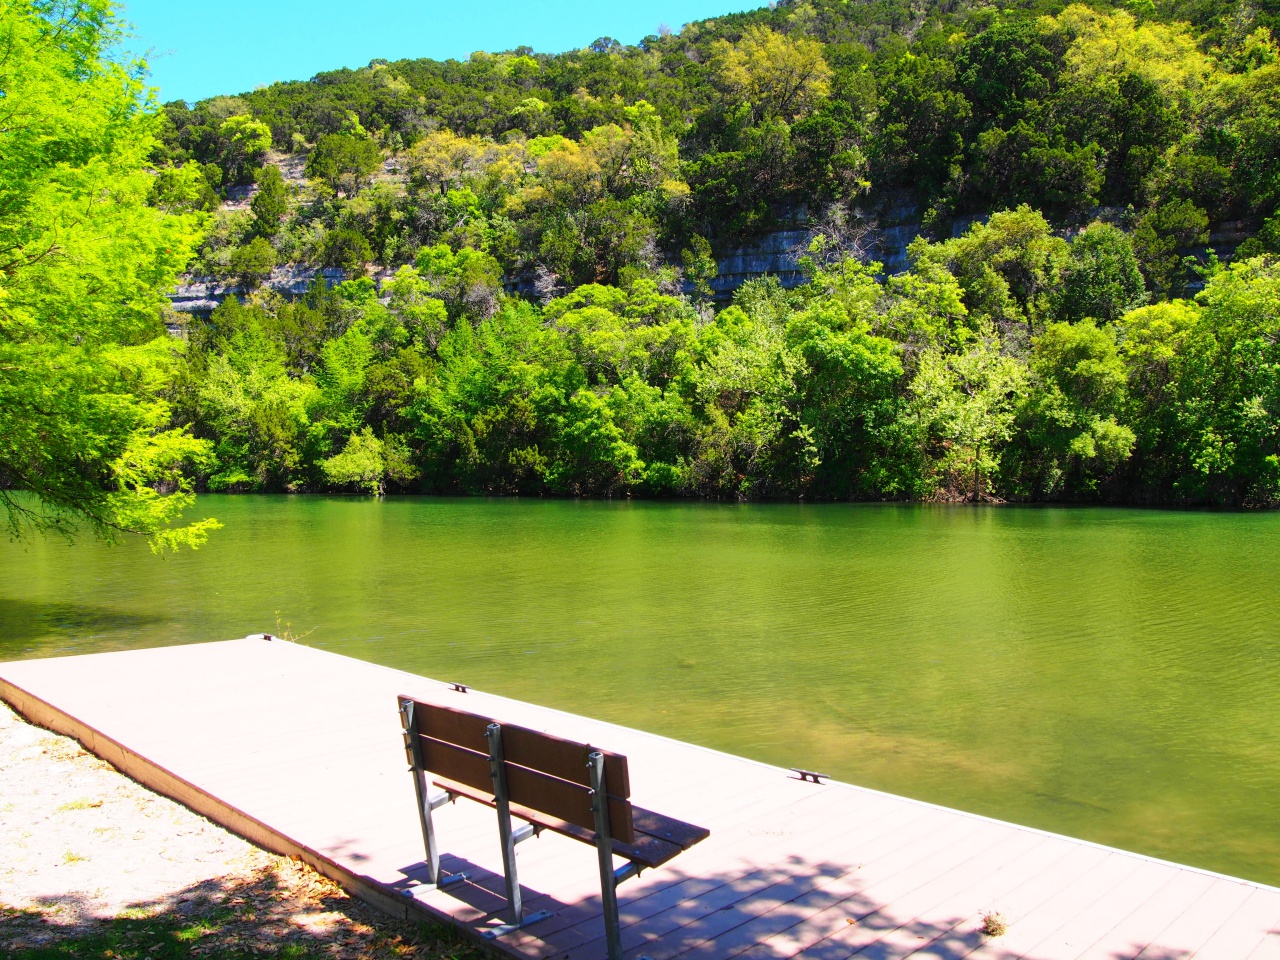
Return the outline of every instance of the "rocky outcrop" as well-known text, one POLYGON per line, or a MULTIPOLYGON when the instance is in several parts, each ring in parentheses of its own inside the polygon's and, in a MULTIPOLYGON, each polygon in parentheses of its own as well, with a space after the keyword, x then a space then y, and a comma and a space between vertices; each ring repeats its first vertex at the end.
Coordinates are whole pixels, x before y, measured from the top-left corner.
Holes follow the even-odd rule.
MULTIPOLYGON (((799 261, 806 255, 811 241, 819 232, 830 232, 830 223, 809 218, 803 208, 793 213, 787 226, 744 244, 717 251, 718 275, 710 282, 715 299, 723 304, 731 300, 735 291, 746 281, 768 275, 777 276, 784 287, 791 288, 805 282, 799 261)), ((880 262, 887 274, 897 274, 909 268, 908 245, 923 233, 922 208, 907 194, 895 194, 855 211, 840 230, 842 247, 856 252, 866 261, 880 262)), ((190 278, 169 296, 175 312, 206 318, 229 295, 245 296, 247 290, 236 281, 212 278, 190 278)), ((342 269, 288 265, 276 268, 264 286, 290 298, 300 297, 320 278, 331 288, 347 277, 342 269)), ((1229 260, 1239 244, 1252 235, 1244 221, 1226 221, 1211 224, 1209 245, 1222 260, 1229 260)), ((540 300, 545 296, 531 275, 512 275, 504 279, 506 292, 540 300)), ((948 234, 958 238, 976 223, 984 222, 988 215, 971 215, 954 218, 948 234)), ((1090 217, 1120 224, 1125 218, 1125 210, 1099 207, 1090 217)), ((1063 230, 1059 234, 1069 238, 1076 230, 1063 230)), ((388 273, 374 277, 380 282, 388 273)), ((1187 250, 1187 255, 1204 252, 1187 250)))
MULTIPOLYGON (((228 296, 244 297, 249 291, 236 280, 214 278, 189 277, 169 295, 171 306, 177 313, 206 319, 228 296)), ((323 281, 329 289, 346 279, 346 272, 339 268, 317 268, 298 265, 287 265, 273 270, 271 277, 261 285, 291 299, 301 297, 316 281, 323 281)))
MULTIPOLYGON (((798 286, 804 279, 799 264, 814 236, 825 229, 823 224, 815 220, 776 231, 749 243, 723 251, 717 259, 719 274, 711 283, 717 301, 728 302, 738 287, 748 280, 765 275, 776 275, 784 287, 798 286)), ((845 235, 843 248, 858 253, 864 261, 881 263, 887 275, 904 272, 910 265, 907 250, 911 242, 923 233, 923 209, 908 197, 898 195, 871 207, 857 210, 843 229, 845 235)), ((1239 244, 1252 235, 1245 221, 1211 222, 1208 246, 1222 261, 1229 261, 1239 244)), ((985 222, 990 214, 958 216, 951 221, 948 233, 953 238, 961 236, 975 224, 985 222)), ((1117 208, 1099 208, 1090 214, 1086 222, 1101 219, 1124 226, 1126 211, 1117 208)), ((1080 228, 1057 231, 1064 239, 1073 236, 1080 228)), ((1204 249, 1187 249, 1183 254, 1201 256, 1204 249)), ((1198 289, 1200 283, 1192 282, 1191 289, 1198 289)))
MULTIPOLYGON (((909 267, 906 248, 922 231, 922 209, 908 194, 895 193, 852 211, 851 216, 837 227, 824 220, 810 217, 805 209, 795 211, 788 226, 749 243, 724 250, 717 259, 719 273, 711 285, 717 300, 729 300, 736 289, 748 280, 765 275, 776 275, 784 287, 798 286, 804 279, 799 260, 806 255, 812 239, 820 233, 837 234, 837 246, 858 253, 863 259, 880 262, 888 274, 901 272, 909 267)), ((967 229, 967 222, 958 228, 967 229)))
POLYGON ((716 298, 726 300, 732 297, 733 292, 747 280, 769 274, 777 276, 784 287, 792 287, 804 281, 798 261, 805 254, 813 233, 806 228, 773 232, 752 243, 735 248, 717 259, 718 274, 710 284, 716 298))

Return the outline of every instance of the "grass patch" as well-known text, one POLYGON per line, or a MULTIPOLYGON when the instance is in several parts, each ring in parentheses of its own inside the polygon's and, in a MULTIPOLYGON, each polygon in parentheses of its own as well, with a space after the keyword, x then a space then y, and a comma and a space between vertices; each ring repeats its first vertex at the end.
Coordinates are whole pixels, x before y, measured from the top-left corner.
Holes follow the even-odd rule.
POLYGON ((39 910, 0 907, 0 955, 7 960, 68 960, 73 957, 107 960, 238 960, 268 956, 287 960, 494 960, 495 955, 450 928, 394 921, 351 898, 337 886, 301 864, 282 859, 277 865, 246 876, 208 881, 158 903, 127 908, 110 920, 87 919, 62 904, 39 910))
POLYGON ((62 812, 83 810, 99 808, 103 806, 103 801, 99 799, 95 800, 87 799, 79 799, 62 804, 56 808, 55 812, 62 812))
MULTIPOLYGON (((492 955, 441 930, 421 926, 416 936, 399 934, 359 938, 364 942, 356 944, 341 930, 335 930, 332 937, 318 937, 302 942, 273 942, 235 931, 237 942, 227 937, 236 918, 230 910, 221 919, 203 918, 195 922, 172 915, 143 918, 120 918, 64 936, 54 935, 54 942, 11 950, 5 955, 11 960, 66 960, 92 957, 107 960, 201 960, 205 958, 247 960, 268 955, 286 960, 332 960, 335 956, 369 958, 433 958, 437 960, 490 960, 492 955)), ((40 922, 37 911, 10 911, 5 919, 10 920, 16 915, 26 920, 40 922)))
POLYGON ((1008 921, 1003 915, 997 912, 992 911, 983 914, 982 921, 981 932, 988 937, 999 937, 1004 935, 1008 929, 1008 921))

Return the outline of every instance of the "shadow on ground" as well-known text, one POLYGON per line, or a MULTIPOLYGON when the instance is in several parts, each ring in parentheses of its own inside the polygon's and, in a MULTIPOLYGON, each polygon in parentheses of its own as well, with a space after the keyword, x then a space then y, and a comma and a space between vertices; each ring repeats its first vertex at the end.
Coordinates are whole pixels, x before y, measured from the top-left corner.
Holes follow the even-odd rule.
POLYGON ((117 960, 185 960, 189 958, 329 958, 333 960, 381 960, 385 958, 429 958, 441 960, 483 960, 491 955, 446 928, 393 921, 345 894, 339 887, 300 864, 286 862, 282 867, 260 870, 253 876, 206 881, 161 899, 136 904, 111 920, 94 919, 78 896, 46 898, 33 909, 0 908, 0 953, 10 960, 59 960, 64 958, 95 957, 117 960))
MULTIPOLYGON (((920 960, 1008 960, 1087 955, 1105 960, 1189 960, 1193 953, 1129 941, 1091 953, 1111 927, 1071 934, 1069 943, 1055 944, 1063 924, 1087 921, 1087 911, 1045 922, 1013 915, 1004 934, 990 935, 984 931, 985 914, 997 912, 1002 900, 1016 902, 1019 886, 1015 883, 968 912, 947 912, 940 903, 971 900, 958 891, 915 898, 909 882, 888 902, 859 889, 856 870, 851 873, 847 864, 810 861, 790 856, 766 869, 701 875, 667 867, 662 881, 631 893, 620 888, 620 914, 626 960, 779 960, 796 957, 808 960, 884 960, 911 957, 920 960)), ((567 904, 536 889, 524 887, 525 913, 548 910, 552 916, 505 940, 550 960, 604 960, 606 950, 598 896, 567 904), (558 946, 553 952, 534 939, 558 946)), ((449 895, 486 915, 474 921, 479 929, 508 922, 500 874, 452 856, 445 861, 445 871, 466 871, 469 880, 449 889, 449 895)), ((404 871, 411 888, 417 872, 411 866, 404 871)))

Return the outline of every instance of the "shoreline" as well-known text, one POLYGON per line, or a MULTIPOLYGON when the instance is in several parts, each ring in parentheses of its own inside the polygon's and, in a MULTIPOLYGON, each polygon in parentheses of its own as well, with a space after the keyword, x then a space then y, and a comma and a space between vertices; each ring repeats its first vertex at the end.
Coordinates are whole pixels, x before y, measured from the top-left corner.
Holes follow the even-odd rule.
POLYGON ((272 953, 286 957, 371 958, 480 959, 486 954, 443 929, 395 921, 346 894, 339 886, 299 861, 266 852, 176 802, 146 789, 85 750, 74 740, 30 723, 0 702, 0 836, 5 837, 0 865, 0 949, 16 960, 29 956, 199 957, 272 953))

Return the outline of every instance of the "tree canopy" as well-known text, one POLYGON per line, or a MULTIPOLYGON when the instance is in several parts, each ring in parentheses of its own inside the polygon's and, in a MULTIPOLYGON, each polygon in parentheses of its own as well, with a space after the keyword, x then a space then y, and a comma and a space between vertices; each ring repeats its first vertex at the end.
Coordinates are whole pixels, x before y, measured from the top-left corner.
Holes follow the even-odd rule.
POLYGON ((4 136, 0 140, 0 449, 0 496, 12 534, 43 528, 70 529, 83 520, 100 534, 142 533, 158 546, 200 543, 212 523, 173 525, 191 500, 189 475, 208 461, 208 445, 172 423, 164 390, 181 359, 179 345, 165 335, 160 320, 164 291, 186 265, 199 238, 200 216, 188 208, 200 173, 183 165, 165 185, 164 207, 152 202, 157 184, 147 162, 161 125, 133 66, 114 62, 106 54, 119 35, 113 8, 104 0, 65 3, 13 0, 0 7, 0 33, 7 54, 0 63, 4 136))

